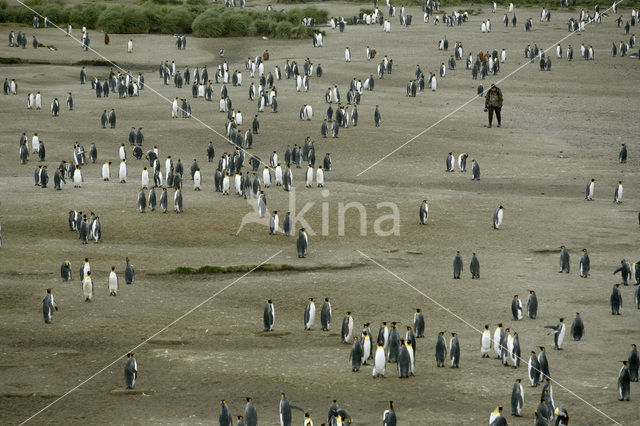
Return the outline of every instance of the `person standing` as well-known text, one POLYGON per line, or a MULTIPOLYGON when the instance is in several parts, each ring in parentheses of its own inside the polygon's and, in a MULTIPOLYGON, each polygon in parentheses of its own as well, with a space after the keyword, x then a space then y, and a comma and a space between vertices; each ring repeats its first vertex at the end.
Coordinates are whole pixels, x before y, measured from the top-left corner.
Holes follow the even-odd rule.
POLYGON ((503 96, 501 90, 493 83, 490 88, 485 97, 485 111, 488 111, 489 128, 493 127, 492 126, 493 117, 494 111, 498 122, 498 127, 502 126, 501 125, 501 110, 503 103, 503 96))

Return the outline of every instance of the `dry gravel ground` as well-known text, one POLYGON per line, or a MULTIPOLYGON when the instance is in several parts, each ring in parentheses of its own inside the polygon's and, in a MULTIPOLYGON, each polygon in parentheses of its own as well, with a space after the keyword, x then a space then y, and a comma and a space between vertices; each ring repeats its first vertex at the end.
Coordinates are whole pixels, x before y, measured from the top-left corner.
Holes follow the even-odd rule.
MULTIPOLYGON (((357 253, 362 251, 476 327, 502 322, 519 332, 523 357, 539 345, 547 345, 556 404, 567 409, 574 424, 638 424, 638 384, 632 384, 632 403, 617 402, 616 380, 620 364, 640 337, 632 287, 622 288, 624 307, 621 317, 609 314, 609 294, 618 277, 610 275, 622 257, 634 261, 638 223, 638 60, 610 57, 609 44, 624 37, 611 18, 562 43, 594 45, 596 61, 554 59, 551 72, 541 72, 535 62, 500 84, 505 98, 503 127, 488 129, 479 99, 364 174, 356 174, 475 95, 476 85, 463 65, 439 81, 438 91, 405 98, 405 85, 418 62, 426 73, 450 56, 435 49, 438 39, 462 40, 466 52, 507 48, 508 58, 498 79, 522 65, 525 45, 552 46, 565 35, 569 13, 553 11, 551 24, 534 22, 534 32, 525 33, 521 23, 539 10, 517 10, 520 24, 516 29, 501 26, 502 11, 492 16, 495 31, 481 36, 479 26, 487 11, 458 28, 421 24, 419 8, 409 8, 415 24, 406 30, 393 21, 392 34, 384 35, 378 26, 349 27, 343 34, 328 29, 324 49, 312 49, 310 41, 266 40, 252 38, 189 40, 187 51, 176 51, 172 36, 134 35, 134 54, 126 54, 127 35, 112 35, 109 47, 94 32, 92 46, 127 69, 144 72, 148 86, 137 99, 96 98, 88 85, 80 86, 78 60, 95 58, 55 29, 37 30, 39 40, 60 50, 0 48, 0 54, 53 63, 0 67, 0 76, 18 79, 20 95, 0 97, 0 222, 3 234, 0 262, 1 331, 0 336, 0 421, 8 425, 25 419, 236 279, 240 274, 184 276, 169 273, 177 266, 257 264, 278 253, 271 263, 320 268, 306 272, 257 272, 249 275, 136 351, 140 373, 135 393, 122 393, 124 360, 120 360, 35 419, 34 423, 196 424, 217 422, 220 399, 227 399, 234 415, 243 412, 245 395, 255 398, 261 424, 277 424, 279 394, 285 391, 291 402, 311 411, 320 425, 333 398, 350 411, 356 424, 379 424, 387 400, 395 400, 400 424, 484 424, 495 405, 503 403, 510 424, 530 424, 540 390, 525 386, 525 418, 510 418, 508 408, 513 380, 527 377, 526 367, 511 369, 479 356, 480 334, 357 253), (314 202, 304 218, 318 235, 326 217, 329 233, 310 237, 310 257, 297 259, 294 238, 269 236, 266 228, 251 223, 236 237, 242 217, 253 208, 237 196, 223 197, 213 191, 214 165, 206 163, 205 147, 213 139, 217 154, 232 150, 223 139, 194 120, 170 119, 170 105, 150 90, 151 86, 167 98, 190 97, 190 90, 161 85, 155 65, 165 58, 183 65, 217 67, 221 46, 232 69, 243 68, 243 59, 269 49, 268 71, 288 58, 302 63, 306 56, 323 65, 325 76, 311 79, 311 93, 296 93, 294 81, 278 81, 280 113, 261 113, 261 129, 252 150, 262 158, 313 136, 319 157, 331 151, 335 170, 326 175, 328 198, 318 188, 304 188, 303 169, 294 170, 297 209, 314 202), (99 180, 99 165, 86 166, 82 190, 68 184, 59 192, 32 185, 36 159, 21 167, 17 156, 19 135, 37 132, 45 142, 50 174, 61 159, 71 160, 73 142, 97 142, 100 163, 115 159, 132 126, 144 127, 146 148, 158 145, 162 162, 169 154, 188 165, 197 157, 203 170, 203 191, 193 192, 190 179, 185 179, 184 214, 137 213, 136 199, 142 162, 130 160, 128 184, 99 180), (428 338, 418 340, 416 377, 399 381, 391 364, 386 379, 372 380, 370 366, 352 374, 348 362, 349 346, 338 343, 343 312, 352 311, 357 329, 367 320, 375 331, 382 320, 410 324, 414 307, 424 308, 428 338), (394 59, 394 71, 363 96, 358 127, 341 130, 339 139, 319 139, 325 88, 338 83, 344 98, 350 79, 375 73, 376 63, 364 59, 367 44, 394 59), (104 241, 83 246, 67 226, 68 210, 93 211, 101 217, 104 241), (577 310, 584 318, 587 334, 581 343, 567 340, 562 351, 551 350, 553 338, 543 327, 563 316, 570 322, 577 310), (440 330, 458 332, 462 351, 461 369, 435 368, 434 339, 440 330), (330 333, 319 331, 319 314, 313 331, 303 332, 303 310, 307 297, 331 298, 335 314, 330 333), (469 173, 444 173, 444 160, 448 151, 467 152, 481 164, 482 180, 473 183, 469 173), (537 292, 540 304, 538 320, 511 321, 510 305, 514 293, 525 297, 531 288, 537 292), (108 297, 107 274, 113 264, 122 275, 127 255, 138 270, 134 286, 121 285, 118 297, 108 297), (451 279, 451 262, 456 250, 462 251, 466 267, 474 250, 482 266, 481 280, 471 280, 467 268, 460 281, 451 279), (391 211, 380 202, 393 202, 399 207, 399 236, 380 237, 374 233, 374 221, 391 211), (345 235, 338 235, 338 203, 361 202, 367 212, 366 235, 361 235, 357 211, 347 213, 345 235), (84 303, 77 274, 82 258, 90 257, 95 288, 94 303, 84 303), (43 325, 39 303, 50 286, 60 307, 52 325, 43 325), (53 119, 47 111, 52 97, 64 98, 72 90, 77 108, 53 119), (277 311, 275 332, 262 333, 262 309, 267 298, 273 298, 277 311), (581 248, 589 248, 592 261, 591 279, 580 279, 576 273, 581 248), (563 243, 571 250, 572 273, 558 275, 558 247, 563 243), (99 129, 99 117, 104 108, 118 111, 118 129, 99 129), (41 112, 25 110, 27 91, 42 91, 45 107, 41 112), (74 282, 61 283, 58 270, 63 259, 72 261, 74 282), (497 203, 505 205, 504 227, 495 232, 490 224, 497 203), (418 206, 425 197, 431 202, 428 226, 418 226, 418 206), (308 123, 296 119, 301 104, 312 104, 316 116, 308 123), (583 201, 586 181, 597 178, 595 202, 583 201), (616 181, 625 182, 624 204, 611 203, 616 181), (629 163, 619 165, 616 155, 622 142, 629 144, 629 163), (373 125, 373 109, 379 103, 384 123, 378 130, 373 125), (351 47, 353 62, 344 63, 344 46, 351 47)), ((193 114, 221 133, 225 118, 213 103, 192 99, 193 114)), ((249 75, 241 88, 228 87, 235 106, 249 122, 257 107, 247 100, 249 75)), ((266 190, 270 209, 290 210, 287 192, 274 188, 266 190)), ((322 5, 348 17, 357 11, 357 5, 322 5)), ((88 75, 107 76, 108 67, 88 67, 88 75)))

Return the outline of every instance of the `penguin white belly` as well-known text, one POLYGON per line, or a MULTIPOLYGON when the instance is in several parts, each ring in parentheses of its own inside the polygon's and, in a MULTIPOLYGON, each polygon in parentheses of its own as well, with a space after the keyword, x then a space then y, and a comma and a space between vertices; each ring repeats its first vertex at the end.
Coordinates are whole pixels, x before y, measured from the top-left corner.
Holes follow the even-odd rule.
POLYGON ((491 343, 490 332, 486 331, 487 332, 483 332, 481 342, 481 353, 482 355, 489 354, 491 343))
POLYGON ((83 282, 83 294, 86 300, 91 300, 93 295, 93 289, 92 280, 88 277, 86 277, 83 282))
POLYGON ((114 294, 117 293, 118 289, 118 284, 117 275, 113 272, 111 272, 109 278, 109 292, 114 294))
POLYGON ((493 342, 493 350, 496 355, 500 355, 500 338, 501 332, 500 328, 497 328, 494 333, 493 342))
POLYGON ((384 349, 383 347, 378 347, 376 351, 375 357, 374 361, 373 376, 380 375, 384 376, 385 374, 386 361, 384 349))
POLYGON ((562 327, 558 335, 557 341, 557 345, 559 349, 560 348, 563 342, 565 336, 566 330, 564 323, 563 323, 562 327))

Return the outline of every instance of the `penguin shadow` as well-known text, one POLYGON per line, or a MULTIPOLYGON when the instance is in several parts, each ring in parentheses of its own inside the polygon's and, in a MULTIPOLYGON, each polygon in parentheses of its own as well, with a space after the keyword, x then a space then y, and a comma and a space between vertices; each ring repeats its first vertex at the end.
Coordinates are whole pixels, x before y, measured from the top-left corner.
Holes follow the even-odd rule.
POLYGON ((155 390, 149 389, 145 389, 135 388, 131 389, 121 388, 116 388, 110 391, 110 395, 121 396, 129 396, 140 395, 147 396, 156 392, 155 390))
POLYGON ((254 333, 258 336, 263 337, 283 337, 289 335, 293 334, 292 333, 288 331, 257 331, 254 333))

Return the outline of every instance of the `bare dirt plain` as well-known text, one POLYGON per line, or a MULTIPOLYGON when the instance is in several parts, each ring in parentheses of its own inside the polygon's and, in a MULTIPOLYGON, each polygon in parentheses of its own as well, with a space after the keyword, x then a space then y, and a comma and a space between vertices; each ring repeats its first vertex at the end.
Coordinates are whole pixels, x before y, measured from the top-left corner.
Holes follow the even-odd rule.
MULTIPOLYGON (((267 71, 289 59, 323 64, 324 77, 311 79, 310 93, 296 93, 294 80, 277 82, 280 113, 263 112, 252 152, 264 159, 275 149, 282 156, 286 147, 314 137, 319 158, 331 151, 335 169, 326 176, 327 199, 318 188, 304 188, 303 169, 294 170, 297 208, 316 202, 304 218, 318 234, 322 228, 322 202, 329 205, 329 234, 310 237, 310 257, 297 259, 294 237, 269 236, 267 228, 251 224, 235 237, 242 216, 252 208, 238 196, 223 197, 213 190, 214 163, 206 163, 205 148, 212 139, 217 156, 233 148, 195 120, 170 119, 170 105, 146 88, 138 99, 96 98, 89 85, 80 86, 78 60, 95 58, 55 29, 37 30, 39 40, 60 50, 0 48, 0 55, 48 61, 53 64, 1 66, 0 77, 17 78, 20 96, 0 96, 0 220, 3 242, 0 252, 0 423, 19 423, 239 277, 233 274, 186 276, 169 273, 178 266, 257 264, 278 253, 269 263, 322 268, 307 272, 256 272, 248 276, 136 351, 140 373, 134 394, 123 395, 122 359, 32 421, 38 424, 210 424, 218 421, 219 399, 227 399, 234 415, 244 412, 244 395, 255 398, 261 424, 277 424, 279 395, 285 391, 291 402, 311 411, 320 425, 333 398, 350 411, 355 424, 379 424, 387 400, 395 400, 400 425, 486 424, 489 412, 500 402, 511 424, 531 424, 540 389, 525 388, 525 418, 510 418, 508 408, 514 379, 527 377, 526 365, 516 370, 479 356, 479 334, 360 255, 361 250, 478 328, 501 321, 519 332, 523 358, 540 344, 552 348, 553 338, 543 327, 580 311, 587 327, 583 342, 566 341, 563 351, 548 350, 556 404, 569 410, 573 425, 614 423, 562 388, 560 383, 618 422, 629 425, 638 423, 638 384, 632 384, 632 403, 617 402, 616 379, 620 364, 640 337, 632 287, 623 288, 623 316, 611 316, 608 302, 612 284, 620 279, 611 275, 621 258, 634 259, 638 233, 638 60, 610 56, 610 43, 625 38, 611 18, 562 43, 594 45, 596 61, 554 59, 551 72, 541 72, 535 62, 501 84, 505 99, 503 128, 487 128, 481 100, 475 101, 360 177, 356 174, 473 96, 477 87, 462 61, 439 82, 438 91, 405 98, 405 85, 419 63, 426 74, 454 53, 437 51, 437 40, 463 41, 465 53, 507 48, 508 58, 499 76, 485 80, 485 87, 523 64, 522 51, 527 44, 549 47, 566 35, 568 13, 553 11, 551 24, 537 22, 538 10, 517 10, 520 24, 514 29, 501 26, 502 10, 492 16, 494 32, 482 35, 478 29, 488 10, 460 28, 422 23, 419 8, 411 7, 415 25, 401 29, 396 18, 389 36, 377 26, 348 27, 344 33, 328 30, 323 49, 313 49, 310 41, 188 38, 187 51, 176 51, 172 36, 136 35, 134 54, 126 54, 127 35, 111 35, 111 45, 103 46, 101 34, 93 31, 92 46, 127 69, 144 72, 147 84, 167 98, 190 97, 190 89, 162 85, 156 68, 161 59, 175 60, 179 68, 206 64, 212 72, 220 62, 216 52, 223 46, 232 69, 243 69, 244 59, 270 49, 267 71), (203 171, 203 190, 195 193, 186 177, 183 214, 137 213, 136 198, 143 161, 130 160, 128 184, 99 180, 100 164, 116 157, 132 126, 145 128, 145 149, 157 144, 162 162, 168 154, 189 164, 196 157, 203 171), (415 378, 399 380, 390 365, 387 379, 372 380, 370 366, 352 374, 348 361, 349 346, 338 343, 343 312, 352 310, 357 330, 366 320, 376 332, 381 320, 410 323, 415 307, 423 307, 427 323, 426 338, 418 341, 415 378), (325 114, 324 89, 338 83, 344 98, 350 79, 375 73, 377 63, 364 58, 367 44, 394 59, 394 71, 363 96, 358 127, 341 130, 339 139, 320 139, 320 123, 325 114), (37 132, 46 144, 50 175, 61 159, 71 160, 73 143, 98 144, 99 164, 86 166, 82 190, 69 183, 60 192, 33 186, 34 155, 26 167, 18 164, 18 141, 22 132, 37 132), (67 226, 68 210, 96 211, 103 224, 103 243, 83 246, 67 226), (435 336, 442 330, 458 332, 462 354, 461 369, 435 368, 435 336), (331 332, 319 332, 319 313, 313 331, 303 331, 303 310, 307 297, 331 298, 335 314, 331 332), (444 160, 448 151, 467 152, 481 164, 482 180, 473 183, 469 173, 444 173, 444 160), (515 293, 524 297, 531 288, 537 292, 540 304, 538 320, 511 321, 510 302, 515 293), (373 221, 390 210, 376 208, 378 202, 394 202, 400 209, 400 236, 379 237, 373 231, 373 221), (108 297, 107 276, 112 264, 122 273, 127 255, 136 267, 138 281, 132 286, 121 285, 118 297, 108 297), (362 202, 368 214, 366 236, 361 236, 356 211, 347 214, 345 236, 338 236, 338 202, 362 202), (84 303, 77 274, 82 258, 90 257, 95 288, 94 303, 84 303), (59 308, 52 325, 44 325, 39 304, 47 287, 53 287, 59 308), (53 119, 47 110, 53 96, 64 100, 72 90, 77 108, 53 119), (276 332, 262 333, 262 309, 269 297, 276 305, 276 332), (580 280, 576 271, 581 248, 590 248, 592 278, 580 280), (563 243, 571 250, 572 273, 558 275, 558 249, 563 243), (117 130, 98 128, 102 109, 117 109, 117 130), (451 279, 451 262, 457 249, 465 256, 463 280, 451 279), (44 110, 27 111, 26 93, 41 90, 44 110), (58 269, 65 258, 73 262, 74 282, 61 283, 58 269), (471 281, 467 266, 473 250, 481 261, 481 279, 471 281), (505 206, 504 227, 494 232, 490 219, 498 202, 505 206), (430 200, 429 225, 418 226, 418 207, 424 197, 430 200), (584 186, 591 177, 598 179, 595 202, 584 202, 584 186), (296 114, 305 102, 314 106, 314 120, 300 123, 296 114), (611 204, 616 181, 625 181, 624 204, 611 204), (619 165, 616 154, 623 141, 629 146, 630 162, 619 165), (384 121, 380 129, 373 127, 373 109, 379 103, 384 121), (534 31, 525 34, 522 24, 527 16, 534 16, 534 31), (344 63, 344 46, 351 47, 353 62, 344 63)), ((215 103, 192 98, 193 114, 222 133, 225 119, 215 103)), ((249 122, 257 107, 247 100, 249 75, 241 88, 228 87, 235 106, 249 122)), ((268 207, 282 211, 289 209, 288 193, 273 187, 267 190, 268 207)), ((328 3, 331 14, 355 15, 359 5, 328 3)), ((106 77, 109 67, 88 67, 88 76, 106 77)))

